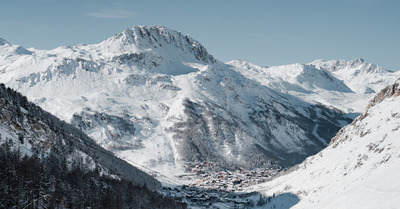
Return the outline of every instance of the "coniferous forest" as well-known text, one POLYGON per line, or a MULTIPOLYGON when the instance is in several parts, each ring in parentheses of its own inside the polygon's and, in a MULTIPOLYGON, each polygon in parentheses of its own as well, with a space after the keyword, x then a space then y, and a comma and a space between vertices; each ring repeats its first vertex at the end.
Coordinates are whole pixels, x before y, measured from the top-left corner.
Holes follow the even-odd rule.
POLYGON ((0 146, 0 208, 111 208, 147 208, 151 205, 151 208, 185 208, 184 204, 178 203, 155 192, 150 191, 145 187, 137 186, 126 180, 114 179, 104 176, 100 176, 98 170, 90 171, 82 170, 78 162, 68 171, 67 166, 52 155, 42 160, 37 155, 27 156, 28 155, 21 156, 21 152, 10 150, 10 143, 5 143, 0 146))
POLYGON ((0 84, 0 208, 30 209, 59 208, 186 208, 186 204, 178 202, 170 198, 165 197, 156 191, 162 186, 157 180, 125 162, 99 146, 90 138, 78 129, 62 121, 30 102, 22 95, 0 84))

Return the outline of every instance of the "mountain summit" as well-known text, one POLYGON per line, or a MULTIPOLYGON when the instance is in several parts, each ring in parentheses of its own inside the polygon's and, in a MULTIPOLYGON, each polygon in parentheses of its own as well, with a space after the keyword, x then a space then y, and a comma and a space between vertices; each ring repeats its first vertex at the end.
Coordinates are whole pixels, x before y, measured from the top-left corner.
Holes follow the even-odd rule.
POLYGON ((5 45, 10 45, 7 41, 1 38, 0 39, 0 45, 4 46, 5 45))
POLYGON ((399 72, 393 72, 385 69, 372 63, 367 63, 361 58, 356 58, 358 59, 348 61, 344 60, 333 60, 327 61, 321 60, 317 60, 309 64, 312 64, 321 69, 325 69, 332 73, 333 75, 342 80, 355 92, 360 93, 372 94, 378 92, 383 88, 390 83, 394 81, 399 74, 399 72))
POLYGON ((201 61, 208 64, 214 64, 217 62, 198 41, 194 40, 188 35, 184 35, 180 32, 172 30, 162 26, 135 26, 107 39, 98 45, 99 46, 104 47, 105 52, 118 54, 127 53, 133 53, 156 52, 163 57, 167 57, 171 60, 192 61, 194 57, 197 61, 201 61))
MULTIPOLYGON (((0 39, 0 57, 2 57, 6 58, 10 56, 12 54, 25 55, 23 54, 30 55, 32 54, 32 52, 26 49, 21 46, 15 46, 11 44, 5 40, 1 38, 0 39)), ((2 58, 0 58, 0 59, 4 59, 2 58)), ((1 65, 1 61, 0 63, 1 65)))

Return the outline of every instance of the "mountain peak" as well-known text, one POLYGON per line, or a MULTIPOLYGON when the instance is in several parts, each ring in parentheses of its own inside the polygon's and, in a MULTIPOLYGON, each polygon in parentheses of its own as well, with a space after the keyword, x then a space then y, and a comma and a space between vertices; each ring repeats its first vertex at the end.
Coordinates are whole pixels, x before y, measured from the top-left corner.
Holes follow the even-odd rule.
POLYGON ((354 61, 362 62, 365 62, 363 58, 358 58, 354 61))
POLYGON ((351 67, 356 67, 361 65, 365 63, 366 63, 363 58, 357 58, 357 59, 349 61, 350 64, 351 62, 351 67))
POLYGON ((397 77, 393 72, 376 65, 376 64, 366 62, 363 58, 359 58, 352 60, 331 60, 327 61, 319 60, 309 63, 314 65, 318 68, 325 69, 341 80, 347 85, 355 92, 362 94, 368 94, 378 92, 388 84, 393 82, 397 77))
POLYGON ((145 45, 144 41, 154 42, 159 43, 158 46, 162 40, 162 39, 166 40, 173 39, 174 36, 183 36, 180 32, 172 30, 166 27, 157 25, 155 26, 144 26, 140 25, 138 26, 134 26, 133 28, 129 28, 118 34, 110 38, 110 39, 115 40, 120 40, 124 42, 126 44, 131 44, 133 43, 139 45, 145 45))
POLYGON ((268 68, 268 66, 259 66, 255 64, 251 63, 246 60, 240 59, 235 59, 237 60, 232 60, 225 63, 225 64, 233 66, 239 68, 247 69, 251 69, 262 70, 268 68))
POLYGON ((5 39, 1 38, 0 39, 0 47, 2 47, 2 51, 1 49, 0 54, 4 54, 8 55, 9 53, 13 53, 21 55, 28 55, 32 54, 32 52, 19 45, 13 45, 6 41, 5 39))
POLYGON ((385 69, 372 63, 368 63, 362 58, 356 58, 358 59, 350 60, 331 60, 327 61, 323 60, 316 60, 308 64, 310 64, 314 65, 318 68, 324 68, 331 72, 342 71, 340 70, 348 71, 353 74, 356 75, 360 73, 384 73, 389 71, 385 69))
POLYGON ((10 44, 5 40, 1 38, 0 39, 0 46, 8 45, 12 45, 10 44))
POLYGON ((208 64, 215 64, 217 62, 212 55, 208 54, 207 50, 197 41, 193 39, 188 35, 183 35, 181 32, 170 29, 164 26, 144 26, 140 25, 129 28, 120 33, 115 35, 104 41, 101 44, 106 46, 108 53, 123 53, 150 52, 148 51, 156 52, 161 56, 165 55, 170 56, 172 51, 176 52, 175 58, 181 57, 186 54, 192 54, 196 60, 204 62, 208 64))

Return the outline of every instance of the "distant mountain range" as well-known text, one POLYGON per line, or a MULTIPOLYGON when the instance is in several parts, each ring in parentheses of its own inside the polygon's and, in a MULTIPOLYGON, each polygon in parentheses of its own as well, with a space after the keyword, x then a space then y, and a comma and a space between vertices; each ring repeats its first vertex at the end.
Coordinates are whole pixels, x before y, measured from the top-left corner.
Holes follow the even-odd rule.
POLYGON ((137 26, 126 30, 98 44, 60 47, 52 50, 25 49, 0 40, 0 82, 24 94, 34 103, 86 133, 100 145, 133 164, 152 169, 171 176, 184 171, 183 165, 207 161, 216 163, 222 168, 253 168, 275 164, 290 166, 301 162, 307 157, 318 152, 327 146, 338 130, 353 120, 376 92, 399 77, 399 72, 391 72, 359 59, 351 61, 326 61, 318 60, 311 63, 269 67, 263 67, 239 60, 223 63, 214 58, 200 43, 189 36, 162 26, 137 26))
POLYGON ((311 103, 320 103, 335 108, 339 109, 347 113, 360 113, 364 111, 364 107, 373 96, 383 88, 392 83, 400 76, 400 72, 394 72, 390 71, 371 63, 366 63, 362 58, 349 61, 341 60, 337 61, 333 60, 327 61, 319 60, 306 64, 295 64, 278 66, 264 67, 255 65, 242 60, 236 60, 228 62, 234 69, 247 77, 259 82, 261 84, 281 92, 287 93, 300 98, 311 103))

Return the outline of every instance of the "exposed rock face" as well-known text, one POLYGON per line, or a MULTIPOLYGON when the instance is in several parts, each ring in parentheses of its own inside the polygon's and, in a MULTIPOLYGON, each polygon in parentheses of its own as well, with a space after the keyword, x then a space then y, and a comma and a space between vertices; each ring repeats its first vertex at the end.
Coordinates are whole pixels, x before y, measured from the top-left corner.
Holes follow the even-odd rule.
MULTIPOLYGON (((181 53, 194 55, 195 59, 202 62, 209 64, 214 64, 218 61, 211 55, 207 51, 199 42, 193 39, 188 35, 184 35, 180 32, 172 30, 162 26, 136 26, 126 30, 121 33, 114 36, 101 43, 109 47, 110 51, 117 50, 113 52, 122 52, 120 51, 128 52, 132 50, 132 45, 135 47, 144 48, 165 49, 167 45, 172 46, 179 50, 181 53)), ((137 59, 141 59, 140 56, 134 55, 137 59)))
POLYGON ((384 99, 389 98, 393 96, 399 96, 400 94, 400 92, 399 83, 395 83, 392 85, 390 85, 381 90, 381 92, 380 92, 372 99, 367 107, 367 110, 384 100, 384 99))
POLYGON ((98 134, 94 137, 97 143, 102 145, 109 150, 116 150, 137 149, 142 147, 140 141, 131 140, 131 136, 135 136, 136 129, 135 128, 135 123, 129 118, 125 118, 117 116, 109 115, 105 113, 92 112, 88 111, 83 111, 79 114, 74 114, 71 123, 76 127, 87 133, 92 133, 97 132, 98 134))
MULTIPOLYGON (((340 128, 339 124, 334 121, 341 120, 341 112, 328 109, 322 106, 311 106, 304 111, 309 112, 309 118, 303 115, 290 107, 285 107, 291 115, 281 114, 274 106, 267 103, 259 102, 259 108, 249 108, 250 113, 249 116, 251 123, 246 123, 242 118, 236 117, 224 107, 211 103, 196 103, 189 100, 185 100, 183 105, 185 106, 185 115, 188 117, 186 121, 176 123, 168 130, 174 133, 173 138, 178 142, 177 146, 181 159, 190 163, 213 162, 222 167, 229 168, 242 167, 250 169, 256 167, 266 167, 272 164, 277 163, 281 165, 290 166, 301 162, 308 156, 316 153, 327 145, 328 139, 334 136, 340 128), (215 113, 215 110, 225 113, 225 117, 215 113), (255 130, 250 133, 251 129, 255 130)), ((284 105, 276 101, 275 105, 284 105)))
MULTIPOLYGON (((356 126, 356 125, 370 114, 369 111, 370 109, 383 101, 388 98, 400 96, 400 92, 399 83, 395 83, 391 85, 389 85, 381 90, 369 103, 364 114, 361 115, 353 121, 350 125, 352 126, 356 126)), ((345 132, 345 128, 346 127, 342 128, 330 142, 329 145, 333 144, 340 138, 344 138, 340 136, 345 132)), ((360 132, 359 135, 362 136, 366 134, 368 132, 360 132)))

